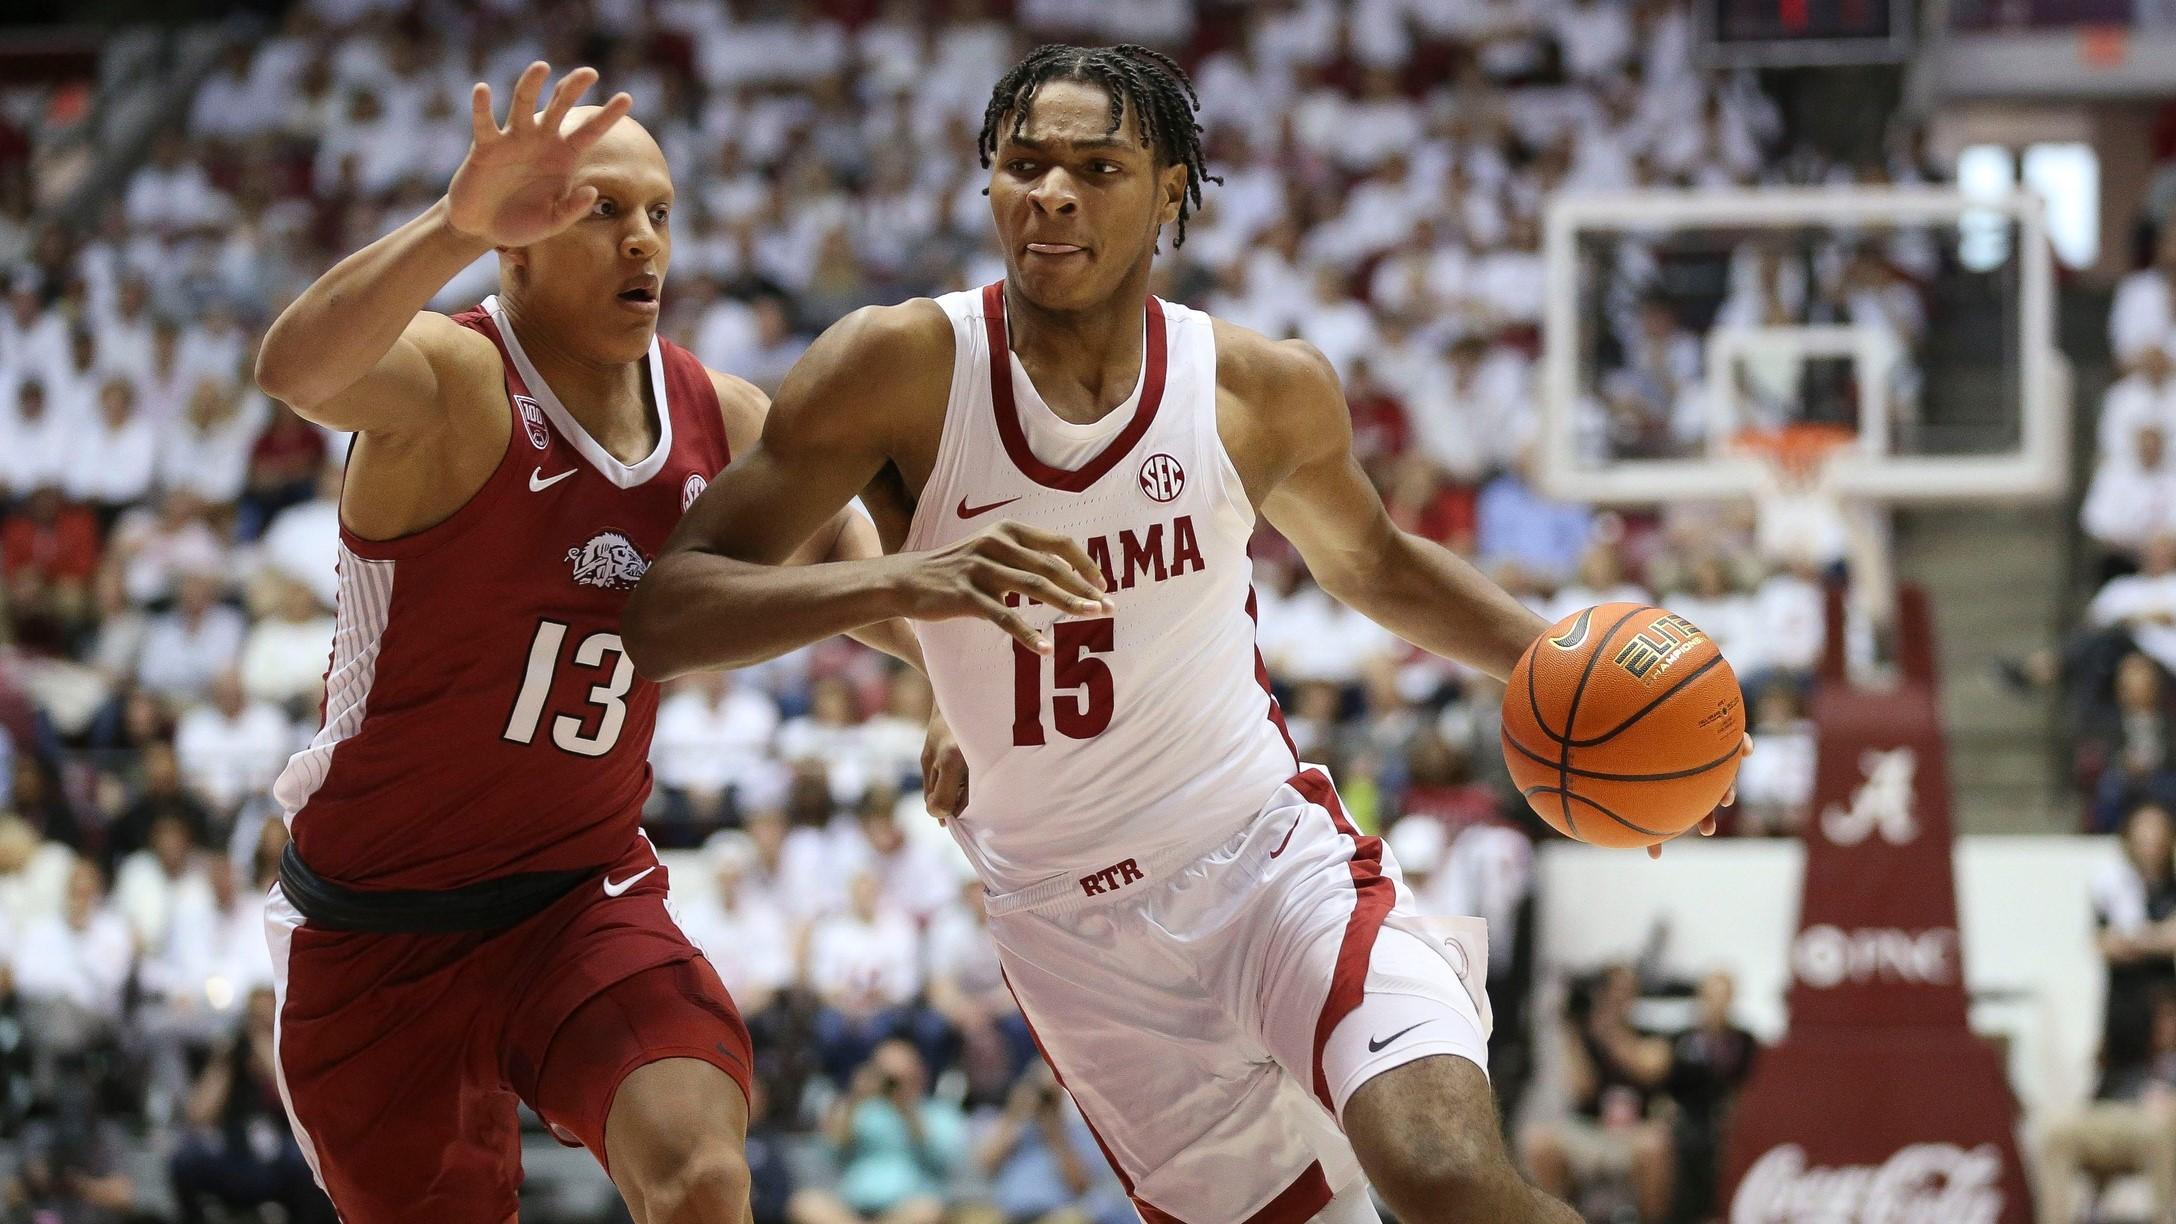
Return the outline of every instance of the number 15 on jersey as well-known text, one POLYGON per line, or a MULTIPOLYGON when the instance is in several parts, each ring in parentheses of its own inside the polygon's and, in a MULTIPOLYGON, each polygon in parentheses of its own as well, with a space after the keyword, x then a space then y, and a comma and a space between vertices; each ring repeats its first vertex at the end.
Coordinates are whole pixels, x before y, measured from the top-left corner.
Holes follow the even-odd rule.
MULTIPOLYGON (((1111 653, 1115 645, 1115 619, 1104 617, 1084 620, 1061 620, 1051 626, 1053 650, 1049 658, 1052 694, 1049 700, 1051 723, 1060 734, 1072 739, 1089 739, 1101 734, 1109 726, 1114 706, 1113 675, 1107 663, 1096 655, 1111 653)), ((1043 657, 1016 640, 1012 643, 1015 689, 1014 746, 1041 746, 1047 742, 1044 717, 1043 657)))

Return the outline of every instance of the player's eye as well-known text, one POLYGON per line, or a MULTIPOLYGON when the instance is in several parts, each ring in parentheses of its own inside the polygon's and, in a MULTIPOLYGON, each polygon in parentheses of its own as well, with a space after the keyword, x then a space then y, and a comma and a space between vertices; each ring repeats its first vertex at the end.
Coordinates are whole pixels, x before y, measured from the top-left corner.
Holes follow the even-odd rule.
POLYGON ((592 215, 599 217, 609 217, 616 214, 616 206, 612 200, 600 197, 593 206, 592 215))
POLYGON ((1098 174, 1114 174, 1122 171, 1123 167, 1112 161, 1099 159, 1090 163, 1090 169, 1098 174))
POLYGON ((650 216, 654 225, 664 225, 669 215, 669 206, 660 205, 652 209, 650 216))
POLYGON ((1006 169, 1010 172, 1016 174, 1028 174, 1034 171, 1034 163, 1024 159, 1014 159, 1006 163, 1006 169))

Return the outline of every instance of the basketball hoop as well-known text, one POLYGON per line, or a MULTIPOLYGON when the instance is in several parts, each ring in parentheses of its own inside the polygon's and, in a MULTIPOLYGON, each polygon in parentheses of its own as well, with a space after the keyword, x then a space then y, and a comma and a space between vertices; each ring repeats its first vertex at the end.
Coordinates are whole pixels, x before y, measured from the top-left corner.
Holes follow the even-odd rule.
POLYGON ((1796 423, 1773 429, 1746 429, 1732 436, 1726 450, 1759 462, 1765 476, 1753 493, 1756 510, 1756 538, 1763 554, 1775 559, 1822 564, 1842 555, 1847 565, 1852 609, 1864 617, 1866 625, 1879 634, 1893 622, 1894 594, 1885 510, 1878 501, 1848 496, 1834 479, 1835 459, 1860 448, 1861 436, 1850 428, 1832 424, 1796 423))

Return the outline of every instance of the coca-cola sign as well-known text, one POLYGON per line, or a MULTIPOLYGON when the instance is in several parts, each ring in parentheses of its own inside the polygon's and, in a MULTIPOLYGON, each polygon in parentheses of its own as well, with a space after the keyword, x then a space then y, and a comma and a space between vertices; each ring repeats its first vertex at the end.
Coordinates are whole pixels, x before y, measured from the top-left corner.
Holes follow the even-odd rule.
POLYGON ((2003 1215, 2002 1154, 1993 1143, 1966 1149, 1950 1143, 1917 1143, 1904 1146, 1879 1165, 1809 1166, 1804 1148, 1792 1142, 1776 1146, 1758 1157, 1742 1180, 1730 1206, 1730 1224, 1997 1224, 2003 1215))

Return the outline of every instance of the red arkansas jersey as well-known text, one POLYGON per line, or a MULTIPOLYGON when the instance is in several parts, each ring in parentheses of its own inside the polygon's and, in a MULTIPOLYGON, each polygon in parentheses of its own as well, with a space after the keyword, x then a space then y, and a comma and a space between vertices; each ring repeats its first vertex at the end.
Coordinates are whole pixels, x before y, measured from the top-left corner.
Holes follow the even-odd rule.
POLYGON ((459 887, 511 873, 592 867, 617 861, 632 840, 651 782, 648 756, 658 698, 656 685, 637 677, 618 632, 628 595, 691 502, 730 458, 718 397, 698 358, 668 341, 654 341, 645 364, 661 428, 654 452, 633 466, 621 463, 590 437, 538 376, 494 297, 453 320, 490 338, 500 349, 513 424, 504 457, 480 490, 444 523, 392 541, 367 541, 342 528, 336 624, 320 731, 285 767, 274 788, 305 863, 325 878, 354 888, 434 890, 459 887))

